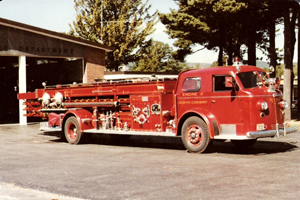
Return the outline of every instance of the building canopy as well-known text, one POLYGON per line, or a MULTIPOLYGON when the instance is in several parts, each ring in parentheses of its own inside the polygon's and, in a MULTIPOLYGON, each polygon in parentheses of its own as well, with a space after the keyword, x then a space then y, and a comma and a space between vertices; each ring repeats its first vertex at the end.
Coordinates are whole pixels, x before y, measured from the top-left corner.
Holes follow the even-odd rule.
POLYGON ((24 24, 12 21, 6 19, 0 18, 0 56, 17 56, 40 57, 59 57, 86 58, 86 48, 89 47, 103 51, 108 52, 113 50, 113 48, 103 45, 67 35, 47 30, 24 24))

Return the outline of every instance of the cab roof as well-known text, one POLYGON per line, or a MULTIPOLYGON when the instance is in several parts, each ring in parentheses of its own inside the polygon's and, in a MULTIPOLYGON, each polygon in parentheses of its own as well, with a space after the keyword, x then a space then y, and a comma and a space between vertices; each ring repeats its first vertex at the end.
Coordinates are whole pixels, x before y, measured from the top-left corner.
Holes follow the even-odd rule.
POLYGON ((239 66, 240 68, 240 70, 238 71, 236 66, 227 66, 213 67, 201 69, 190 70, 184 71, 179 74, 179 76, 183 75, 187 77, 191 76, 195 76, 197 74, 227 74, 244 72, 251 71, 263 71, 264 73, 264 70, 255 66, 241 65, 243 66, 239 66))

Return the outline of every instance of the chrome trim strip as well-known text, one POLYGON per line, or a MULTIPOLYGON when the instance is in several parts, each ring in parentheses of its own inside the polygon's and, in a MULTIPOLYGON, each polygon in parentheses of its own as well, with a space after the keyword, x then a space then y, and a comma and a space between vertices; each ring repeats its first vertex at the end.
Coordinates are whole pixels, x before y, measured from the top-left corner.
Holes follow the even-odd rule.
POLYGON ((96 106, 102 107, 100 106, 110 106, 114 107, 118 106, 118 103, 120 102, 115 101, 113 102, 65 102, 64 101, 63 106, 71 107, 72 106, 79 106, 83 107, 96 106))
POLYGON ((273 130, 261 131, 257 131, 249 132, 247 133, 247 137, 251 138, 255 138, 272 137, 282 135, 284 136, 289 133, 296 132, 298 129, 298 127, 291 127, 287 128, 286 129, 286 125, 284 125, 285 128, 283 129, 273 130))
POLYGON ((80 120, 82 120, 82 123, 88 123, 92 121, 92 119, 88 118, 84 118, 80 120))
MULTIPOLYGON (((276 137, 279 137, 280 134, 279 129, 279 124, 277 123, 276 124, 276 137)), ((277 122, 277 113, 276 114, 276 122, 277 122)), ((276 109, 275 108, 275 110, 276 110, 276 109)))
POLYGON ((46 108, 38 110, 41 112, 54 112, 63 111, 67 111, 67 109, 61 108, 55 108, 57 109, 51 108, 46 108))
POLYGON ((113 90, 94 90, 96 91, 92 91, 92 93, 104 93, 113 92, 113 90))
MULTIPOLYGON (((224 96, 216 96, 218 95, 214 96, 213 95, 207 96, 198 96, 194 97, 184 96, 178 96, 178 98, 179 100, 184 99, 200 99, 198 98, 203 99, 218 98, 238 98, 236 97, 243 98, 248 98, 261 97, 265 97, 270 98, 268 97, 273 97, 273 95, 271 94, 269 95, 252 95, 246 96, 248 95, 239 96, 241 95, 232 96, 228 95, 224 96)), ((276 97, 278 97, 277 95, 276 97)))

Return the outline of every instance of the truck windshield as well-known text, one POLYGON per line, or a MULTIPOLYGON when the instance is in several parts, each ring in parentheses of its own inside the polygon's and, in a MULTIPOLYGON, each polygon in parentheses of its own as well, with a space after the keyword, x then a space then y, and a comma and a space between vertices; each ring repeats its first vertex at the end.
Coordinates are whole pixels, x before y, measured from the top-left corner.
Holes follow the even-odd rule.
POLYGON ((261 86, 263 85, 262 81, 265 81, 267 77, 266 73, 254 71, 249 71, 251 72, 243 72, 238 74, 238 76, 243 85, 243 87, 247 89, 247 88, 251 88, 261 86))

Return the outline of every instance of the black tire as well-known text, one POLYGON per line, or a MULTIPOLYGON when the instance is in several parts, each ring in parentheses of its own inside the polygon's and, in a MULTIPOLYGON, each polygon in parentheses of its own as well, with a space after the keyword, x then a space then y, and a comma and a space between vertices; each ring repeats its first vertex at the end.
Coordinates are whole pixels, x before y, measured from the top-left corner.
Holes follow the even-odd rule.
POLYGON ((205 151, 209 144, 210 144, 211 140, 209 136, 209 132, 206 124, 203 120, 198 117, 194 116, 187 118, 186 120, 183 124, 181 132, 181 135, 183 144, 188 151, 192 153, 201 153, 205 151))
POLYGON ((231 140, 231 141, 236 147, 240 148, 245 149, 254 145, 257 139, 252 139, 248 140, 231 140))
POLYGON ((83 134, 82 133, 80 130, 80 127, 77 118, 73 116, 70 116, 66 121, 64 127, 64 131, 65 137, 68 142, 68 143, 73 144, 75 145, 79 143, 81 139, 83 134))

